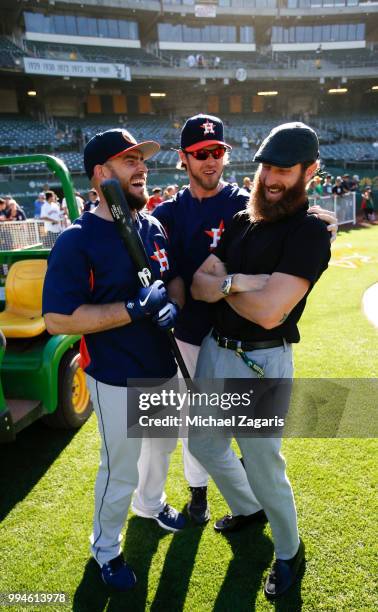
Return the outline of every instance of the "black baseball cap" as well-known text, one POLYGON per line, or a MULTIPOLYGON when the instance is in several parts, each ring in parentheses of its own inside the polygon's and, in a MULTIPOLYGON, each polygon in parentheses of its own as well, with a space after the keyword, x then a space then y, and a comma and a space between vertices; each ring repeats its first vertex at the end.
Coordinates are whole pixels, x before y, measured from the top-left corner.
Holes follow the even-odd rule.
POLYGON ((132 135, 125 129, 112 129, 95 135, 86 145, 84 151, 84 165, 87 176, 91 179, 93 175, 94 167, 98 164, 102 165, 107 161, 121 155, 127 151, 136 150, 141 152, 145 161, 159 151, 160 145, 154 141, 146 141, 138 143, 132 135))
POLYGON ((274 128, 263 142, 254 157, 253 161, 261 163, 266 163, 280 167, 291 167, 299 163, 314 161, 319 158, 319 141, 316 133, 312 128, 301 122, 293 122, 280 125, 274 128))
POLYGON ((229 149, 233 148, 224 141, 224 137, 223 122, 217 117, 210 115, 198 114, 188 119, 181 131, 181 149, 190 152, 196 151, 204 147, 214 145, 221 145, 229 149))

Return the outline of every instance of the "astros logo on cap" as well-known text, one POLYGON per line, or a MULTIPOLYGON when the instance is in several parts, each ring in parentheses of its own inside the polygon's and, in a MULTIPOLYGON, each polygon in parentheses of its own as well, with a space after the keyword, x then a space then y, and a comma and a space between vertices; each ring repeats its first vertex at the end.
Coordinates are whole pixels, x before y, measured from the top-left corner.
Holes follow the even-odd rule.
POLYGON ((137 144, 137 142, 128 131, 123 129, 122 131, 122 135, 128 144, 137 144))
POLYGON ((204 135, 209 134, 215 134, 214 127, 214 123, 211 122, 207 119, 205 123, 200 126, 200 127, 204 129, 204 135))

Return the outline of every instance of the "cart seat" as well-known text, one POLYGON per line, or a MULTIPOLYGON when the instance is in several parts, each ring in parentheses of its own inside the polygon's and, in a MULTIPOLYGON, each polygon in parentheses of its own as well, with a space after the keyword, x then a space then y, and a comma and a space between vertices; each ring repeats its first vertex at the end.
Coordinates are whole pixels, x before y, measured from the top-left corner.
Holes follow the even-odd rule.
POLYGON ((34 337, 39 335, 44 332, 46 328, 42 314, 42 290, 47 267, 47 260, 24 260, 16 262, 11 266, 6 279, 5 290, 5 310, 0 313, 0 328, 6 337, 11 338, 19 338, 34 337))

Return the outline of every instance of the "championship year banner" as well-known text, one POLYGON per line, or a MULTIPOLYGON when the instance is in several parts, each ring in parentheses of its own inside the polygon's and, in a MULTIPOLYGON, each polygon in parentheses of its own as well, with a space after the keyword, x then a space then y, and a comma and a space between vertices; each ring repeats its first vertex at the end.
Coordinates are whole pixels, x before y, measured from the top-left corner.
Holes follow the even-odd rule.
POLYGON ((25 73, 36 74, 74 77, 95 78, 107 78, 131 81, 131 77, 130 68, 124 64, 114 63, 81 62, 77 61, 50 60, 46 59, 23 57, 25 73))

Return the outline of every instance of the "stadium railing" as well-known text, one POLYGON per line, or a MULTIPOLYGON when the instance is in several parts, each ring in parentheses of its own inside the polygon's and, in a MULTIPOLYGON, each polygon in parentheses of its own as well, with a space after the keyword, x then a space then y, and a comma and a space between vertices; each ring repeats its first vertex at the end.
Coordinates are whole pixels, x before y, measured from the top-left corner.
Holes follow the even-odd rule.
POLYGON ((356 193, 352 192, 341 196, 336 195, 319 197, 313 196, 308 197, 310 205, 320 204, 324 208, 333 212, 337 219, 338 225, 349 224, 349 223, 356 224, 356 193))
POLYGON ((44 222, 32 219, 21 221, 7 221, 0 224, 0 251, 14 251, 23 249, 40 247, 47 248, 52 248, 59 233, 54 234, 50 232, 46 233, 44 222))

